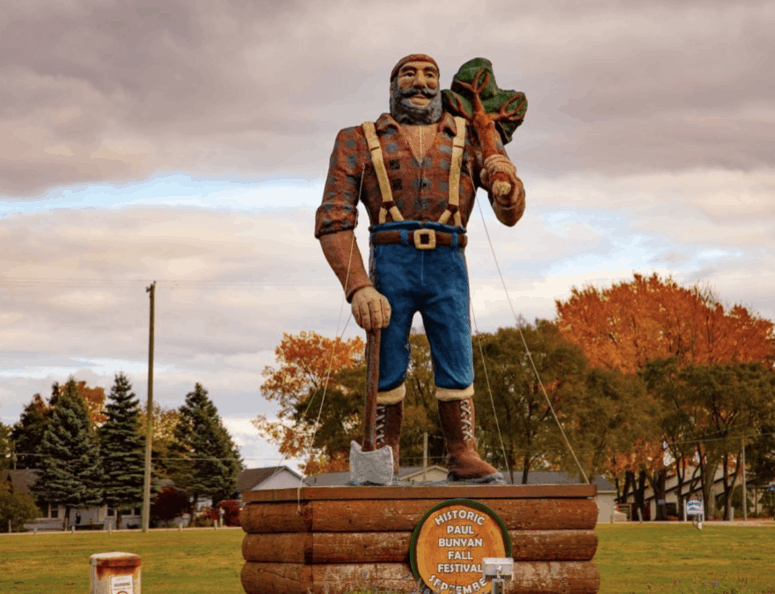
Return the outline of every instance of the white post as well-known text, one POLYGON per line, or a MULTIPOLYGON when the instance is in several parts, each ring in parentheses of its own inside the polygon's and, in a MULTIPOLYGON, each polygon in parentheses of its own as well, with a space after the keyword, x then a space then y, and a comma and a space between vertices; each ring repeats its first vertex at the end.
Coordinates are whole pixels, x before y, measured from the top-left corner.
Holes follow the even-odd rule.
POLYGON ((745 442, 743 442, 742 451, 742 490, 743 500, 742 504, 743 508, 743 521, 747 523, 747 500, 746 477, 745 447, 745 442))

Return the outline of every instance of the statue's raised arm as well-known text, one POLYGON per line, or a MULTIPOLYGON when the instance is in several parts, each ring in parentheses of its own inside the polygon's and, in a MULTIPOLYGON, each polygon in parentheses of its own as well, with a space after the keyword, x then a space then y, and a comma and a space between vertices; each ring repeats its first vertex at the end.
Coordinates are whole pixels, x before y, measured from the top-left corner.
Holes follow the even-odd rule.
POLYGON ((496 83, 491 61, 484 58, 474 58, 461 66, 454 78, 450 89, 442 92, 444 105, 453 114, 464 117, 472 123, 482 149, 485 167, 482 176, 483 183, 491 192, 499 220, 511 226, 517 222, 524 212, 525 197, 523 184, 516 176, 516 170, 508 159, 503 148, 510 141, 515 130, 523 122, 527 107, 527 101, 523 92, 499 89, 496 83), (496 172, 491 176, 487 175, 491 169, 496 172))

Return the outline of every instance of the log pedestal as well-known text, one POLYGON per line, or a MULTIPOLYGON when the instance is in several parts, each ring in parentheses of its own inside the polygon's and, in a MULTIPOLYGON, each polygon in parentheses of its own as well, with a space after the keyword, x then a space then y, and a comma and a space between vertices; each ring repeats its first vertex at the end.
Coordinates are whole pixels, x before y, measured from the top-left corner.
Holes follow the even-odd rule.
POLYGON ((433 486, 315 487, 245 492, 241 523, 244 530, 242 584, 246 594, 343 594, 357 590, 400 592, 421 592, 409 566, 409 549, 412 532, 425 513, 443 501, 460 498, 472 499, 486 505, 502 519, 509 533, 514 561, 514 579, 506 583, 506 593, 595 594, 599 587, 599 575, 592 560, 597 546, 597 537, 594 530, 598 515, 595 485, 481 486, 433 486))

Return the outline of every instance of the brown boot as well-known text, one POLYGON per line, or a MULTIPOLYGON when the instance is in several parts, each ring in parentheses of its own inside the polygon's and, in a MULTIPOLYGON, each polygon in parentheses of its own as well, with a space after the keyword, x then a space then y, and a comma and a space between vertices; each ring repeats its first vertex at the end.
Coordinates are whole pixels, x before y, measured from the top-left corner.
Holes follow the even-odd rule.
POLYGON ((505 484, 502 474, 495 468, 481 459, 477 451, 474 433, 475 422, 473 401, 471 397, 462 400, 446 401, 439 401, 438 406, 442 430, 445 436, 448 454, 447 461, 449 472, 446 480, 459 482, 463 481, 478 484, 505 484))
POLYGON ((393 462, 394 476, 397 481, 400 467, 399 458, 399 450, 400 434, 403 417, 403 400, 395 404, 378 404, 376 418, 376 447, 378 448, 387 445, 392 449, 393 455, 393 462))

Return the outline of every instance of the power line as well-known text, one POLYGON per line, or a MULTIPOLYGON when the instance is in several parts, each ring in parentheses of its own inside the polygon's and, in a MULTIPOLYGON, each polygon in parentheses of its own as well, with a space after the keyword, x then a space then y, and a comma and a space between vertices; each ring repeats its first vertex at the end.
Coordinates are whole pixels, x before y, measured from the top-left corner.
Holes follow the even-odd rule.
MULTIPOLYGON (((92 279, 76 278, 0 278, 0 286, 44 285, 55 286, 75 286, 79 285, 88 286, 106 285, 122 287, 142 285, 148 283, 148 279, 129 279, 107 278, 92 279)), ((320 285, 310 284, 302 285, 291 280, 276 280, 272 279, 256 280, 234 280, 180 279, 157 279, 157 284, 161 284, 178 286, 205 287, 259 286, 276 286, 317 287, 320 285)))

